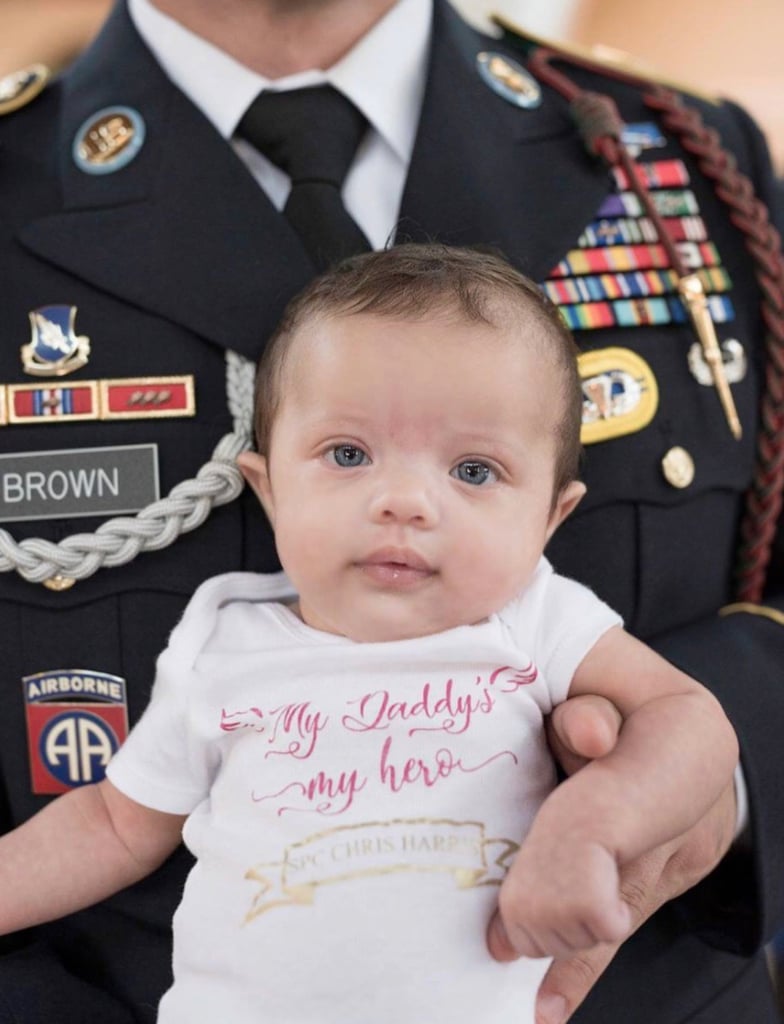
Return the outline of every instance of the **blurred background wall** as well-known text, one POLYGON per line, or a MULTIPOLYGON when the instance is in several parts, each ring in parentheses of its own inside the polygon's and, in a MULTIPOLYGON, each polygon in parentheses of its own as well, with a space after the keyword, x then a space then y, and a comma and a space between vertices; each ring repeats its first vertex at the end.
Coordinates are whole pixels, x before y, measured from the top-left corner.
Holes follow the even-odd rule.
POLYGON ((0 76, 30 63, 46 63, 53 69, 61 68, 71 61, 92 38, 105 16, 110 6, 109 0, 0 0, 0 76))
POLYGON ((653 70, 699 89, 736 100, 748 109, 765 130, 779 173, 784 176, 784 0, 703 0, 659 0, 654 4, 632 3, 622 0, 453 0, 456 7, 480 26, 488 10, 495 10, 534 32, 585 46, 602 44, 625 51, 653 70))
MULTIPOLYGON (((624 50, 654 70, 700 89, 736 99, 749 109, 766 131, 780 174, 784 172, 784 0, 695 0, 660 0, 655 4, 631 4, 626 0, 451 0, 473 22, 486 28, 488 12, 499 12, 538 34, 587 46, 600 44, 624 50)), ((65 66, 93 37, 111 4, 111 0, 0 0, 0 75, 31 62, 42 61, 57 69, 65 66)))

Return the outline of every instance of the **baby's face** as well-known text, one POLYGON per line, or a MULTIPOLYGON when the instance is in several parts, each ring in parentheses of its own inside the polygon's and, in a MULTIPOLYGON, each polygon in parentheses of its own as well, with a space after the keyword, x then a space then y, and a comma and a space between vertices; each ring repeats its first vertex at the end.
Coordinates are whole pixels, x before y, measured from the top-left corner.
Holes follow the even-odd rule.
POLYGON ((554 361, 536 354, 541 346, 518 341, 501 329, 446 317, 406 323, 365 314, 316 321, 305 326, 293 343, 283 377, 283 397, 272 433, 268 462, 258 455, 243 457, 243 467, 273 523, 280 560, 299 594, 299 613, 313 627, 360 641, 398 640, 480 622, 511 599, 529 580, 551 531, 582 495, 582 485, 574 484, 551 512, 557 422, 563 395, 554 361))

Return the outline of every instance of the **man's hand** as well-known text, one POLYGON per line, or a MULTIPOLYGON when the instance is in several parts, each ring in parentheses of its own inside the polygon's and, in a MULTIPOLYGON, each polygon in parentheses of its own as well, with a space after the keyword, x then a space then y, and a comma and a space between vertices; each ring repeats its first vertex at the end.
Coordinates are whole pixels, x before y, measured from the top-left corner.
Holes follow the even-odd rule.
MULTIPOLYGON (((730 847, 735 833, 736 811, 734 786, 731 781, 719 799, 701 821, 677 838, 624 865, 620 872, 621 893, 631 912, 632 930, 636 930, 663 904, 688 890, 714 869, 730 847)), ((555 710, 548 725, 548 739, 554 754, 568 775, 578 771, 587 761, 604 755, 615 746, 622 718, 612 704, 602 698, 586 696, 567 700, 555 710)), ((569 959, 557 960, 550 967, 541 985, 537 999, 536 1024, 564 1024, 584 999, 617 952, 619 945, 607 943, 569 959)), ((506 908, 504 920, 497 911, 488 928, 488 946, 492 955, 499 961, 515 960, 520 954, 519 946, 524 945, 525 921, 516 922, 513 909, 506 908)), ((510 868, 510 876, 514 876, 515 864, 510 868)))

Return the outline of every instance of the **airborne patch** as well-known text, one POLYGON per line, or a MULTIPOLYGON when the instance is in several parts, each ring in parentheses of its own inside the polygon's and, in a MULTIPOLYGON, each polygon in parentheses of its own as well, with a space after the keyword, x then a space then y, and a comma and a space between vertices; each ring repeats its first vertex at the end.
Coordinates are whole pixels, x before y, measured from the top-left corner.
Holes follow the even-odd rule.
POLYGON ((23 677, 32 791, 37 794, 60 794, 79 786, 100 781, 104 776, 107 763, 127 736, 128 728, 125 679, 117 676, 91 670, 68 669, 46 671, 23 677))

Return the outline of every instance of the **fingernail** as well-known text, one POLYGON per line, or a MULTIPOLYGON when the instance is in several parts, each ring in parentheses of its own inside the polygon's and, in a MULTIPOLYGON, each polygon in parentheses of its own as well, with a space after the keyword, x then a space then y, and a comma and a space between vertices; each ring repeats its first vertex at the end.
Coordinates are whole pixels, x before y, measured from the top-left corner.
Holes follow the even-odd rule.
POLYGON ((563 996, 556 994, 544 994, 539 996, 537 1003, 537 1024, 564 1024, 567 1017, 567 1004, 566 1000, 563 996))

